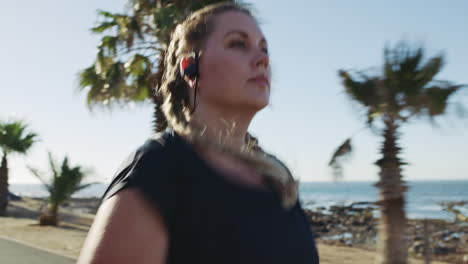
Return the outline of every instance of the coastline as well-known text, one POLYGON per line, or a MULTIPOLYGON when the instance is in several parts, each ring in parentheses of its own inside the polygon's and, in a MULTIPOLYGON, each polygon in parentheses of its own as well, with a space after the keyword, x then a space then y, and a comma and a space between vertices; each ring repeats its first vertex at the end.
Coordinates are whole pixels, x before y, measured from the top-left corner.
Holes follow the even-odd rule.
MULTIPOLYGON (((373 203, 365 202, 358 202, 350 205, 323 207, 318 210, 305 210, 306 216, 316 237, 316 241, 321 244, 358 248, 372 251, 376 250, 379 219, 375 215, 374 211, 379 210, 373 203)), ((428 248, 431 260, 445 261, 451 263, 468 263, 468 225, 467 221, 459 222, 438 219, 407 219, 406 238, 406 242, 409 256, 423 259, 425 247, 428 248)))
MULTIPOLYGON (((459 201, 467 199, 466 193, 468 192, 468 180, 425 180, 423 181, 408 181, 409 189, 406 195, 406 201, 405 205, 408 219, 419 219, 426 218, 452 220, 451 214, 444 211, 440 203, 454 201, 459 201)), ((366 201, 374 201, 378 196, 378 190, 373 186, 373 182, 369 181, 312 182, 304 181, 299 184, 299 193, 303 208, 314 210, 318 207, 329 207, 335 205, 348 205, 355 202, 366 201)), ((10 191, 20 196, 35 197, 47 197, 48 194, 41 184, 23 183, 19 184, 10 184, 10 191)), ((99 183, 91 186, 74 194, 74 197, 84 198, 89 197, 101 197, 104 192, 110 183, 99 183)), ((468 216, 468 206, 464 212, 468 216)))
MULTIPOLYGON (((100 198, 73 198, 66 204, 60 208, 59 219, 59 226, 55 227, 47 226, 39 226, 37 219, 44 207, 44 198, 23 197, 18 201, 10 201, 8 209, 9 213, 7 217, 0 217, 0 236, 54 252, 66 256, 74 258, 78 257, 89 229, 94 219, 98 203, 100 198)), ((325 264, 330 263, 374 263, 375 248, 357 245, 344 243, 339 238, 334 240, 328 240, 323 239, 324 235, 320 231, 315 222, 311 222, 311 227, 314 231, 319 236, 316 240, 321 262, 325 264)), ((432 263, 464 263, 462 262, 454 262, 462 259, 464 255, 456 254, 449 254, 440 259, 440 262, 433 261, 432 263)), ((420 257, 415 255, 411 259, 409 263, 424 263, 420 257)), ((318 212, 306 211, 310 221, 313 221, 312 216, 318 212)), ((440 220, 435 220, 442 225, 448 222, 440 220)), ((341 214, 340 219, 346 219, 341 214)), ((322 217, 321 222, 326 223, 324 219, 322 217)))

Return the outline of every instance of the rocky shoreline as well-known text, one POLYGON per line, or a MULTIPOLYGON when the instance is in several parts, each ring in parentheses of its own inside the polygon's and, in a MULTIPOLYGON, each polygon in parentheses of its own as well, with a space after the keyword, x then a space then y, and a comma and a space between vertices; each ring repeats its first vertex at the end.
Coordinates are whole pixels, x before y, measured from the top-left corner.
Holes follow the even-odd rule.
MULTIPOLYGON (((369 249, 375 249, 377 238, 377 233, 378 219, 374 215, 378 208, 373 202, 359 202, 344 206, 330 206, 329 208, 319 207, 314 210, 305 209, 306 215, 316 236, 316 241, 324 244, 345 246, 369 249)), ((424 249, 427 244, 429 251, 429 256, 431 260, 445 261, 451 263, 468 263, 468 222, 454 222, 437 219, 409 219, 407 229, 407 242, 409 255, 413 257, 424 258, 424 249)))
MULTIPOLYGON (((335 205, 328 208, 323 207, 319 207, 314 210, 304 209, 307 217, 316 236, 316 241, 324 244, 336 246, 345 246, 363 249, 375 250, 377 242, 377 231, 378 219, 375 214, 378 210, 378 206, 371 202, 358 202, 345 206, 341 206, 335 205)), ((468 263, 468 223, 442 220, 440 219, 408 219, 407 234, 407 241, 409 256, 423 259, 425 244, 429 249, 429 259, 452 263, 468 263)), ((70 211, 82 213, 95 214, 98 208, 99 203, 99 199, 95 198, 74 198, 62 206, 70 211)))
MULTIPOLYGON (((335 205, 328 207, 318 207, 312 210, 304 209, 318 243, 333 246, 343 246, 374 251, 377 243, 377 231, 378 219, 376 215, 378 208, 373 202, 360 202, 344 206, 335 205)), ((430 259, 443 262, 454 263, 468 263, 468 223, 442 220, 438 219, 409 219, 407 229, 407 241, 409 257, 424 259, 425 240, 429 246, 430 259)), ((73 198, 61 206, 61 219, 67 221, 72 220, 89 227, 99 205, 99 198, 73 198), (77 214, 88 217, 78 220, 73 216, 77 214)), ((29 198, 37 204, 42 204, 31 218, 36 218, 45 207, 45 198, 29 198)))

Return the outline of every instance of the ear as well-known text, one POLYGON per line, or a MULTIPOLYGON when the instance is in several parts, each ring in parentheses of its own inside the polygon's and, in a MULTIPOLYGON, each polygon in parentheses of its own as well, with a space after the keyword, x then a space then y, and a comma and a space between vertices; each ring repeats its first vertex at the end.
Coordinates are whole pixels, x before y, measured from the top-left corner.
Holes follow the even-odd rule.
MULTIPOLYGON (((185 69, 191 64, 195 63, 195 62, 194 58, 190 57, 183 57, 180 62, 179 68, 180 66, 180 71, 183 75, 184 69, 185 69)), ((191 80, 188 76, 184 75, 184 79, 189 85, 192 89, 194 86, 194 80, 191 80)))

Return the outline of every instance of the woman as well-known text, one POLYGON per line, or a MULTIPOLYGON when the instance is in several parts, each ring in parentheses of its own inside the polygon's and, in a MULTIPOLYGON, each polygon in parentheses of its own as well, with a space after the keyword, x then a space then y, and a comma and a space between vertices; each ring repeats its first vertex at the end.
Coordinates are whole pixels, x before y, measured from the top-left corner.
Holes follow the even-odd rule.
POLYGON ((269 263, 319 263, 313 236, 297 197, 297 183, 285 165, 273 156, 264 152, 247 130, 254 115, 269 104, 271 77, 267 43, 255 19, 248 10, 235 4, 219 4, 206 7, 192 14, 173 32, 164 62, 163 82, 157 92, 160 103, 158 107, 158 134, 133 153, 121 167, 102 198, 102 202, 84 245, 78 263, 269 263))

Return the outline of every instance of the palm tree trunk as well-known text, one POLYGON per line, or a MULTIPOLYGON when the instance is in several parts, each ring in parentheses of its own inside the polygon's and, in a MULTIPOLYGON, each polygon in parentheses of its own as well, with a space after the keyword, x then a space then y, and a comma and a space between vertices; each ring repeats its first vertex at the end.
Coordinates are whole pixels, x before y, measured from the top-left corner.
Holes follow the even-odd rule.
POLYGON ((8 192, 9 194, 8 187, 8 174, 7 159, 7 155, 5 152, 2 158, 0 169, 0 216, 6 216, 6 211, 8 203, 8 192))
POLYGON ((52 225, 57 226, 58 220, 58 210, 59 206, 55 204, 54 203, 51 207, 50 211, 50 215, 52 223, 52 225))
POLYGON ((406 228, 405 203, 404 193, 407 188, 402 178, 401 171, 401 166, 405 164, 400 160, 398 156, 400 149, 397 145, 398 133, 397 131, 398 127, 392 119, 384 120, 386 127, 383 132, 384 140, 381 152, 384 156, 375 163, 380 167, 380 180, 375 185, 379 190, 379 202, 381 215, 378 230, 378 242, 377 247, 378 253, 376 263, 383 264, 407 264, 406 228))
POLYGON ((58 222, 58 205, 55 205, 51 204, 48 209, 47 212, 43 213, 39 218, 39 224, 42 226, 48 226, 52 225, 53 226, 57 226, 58 222))

